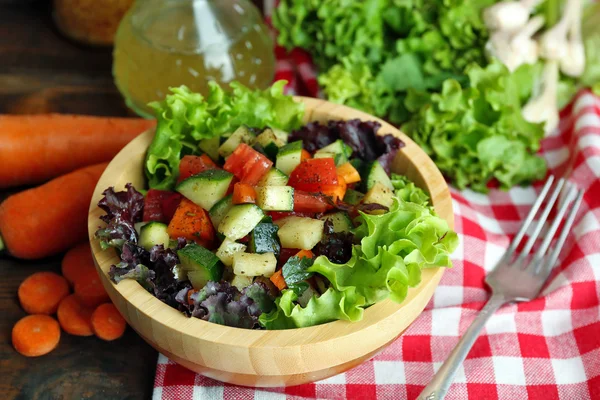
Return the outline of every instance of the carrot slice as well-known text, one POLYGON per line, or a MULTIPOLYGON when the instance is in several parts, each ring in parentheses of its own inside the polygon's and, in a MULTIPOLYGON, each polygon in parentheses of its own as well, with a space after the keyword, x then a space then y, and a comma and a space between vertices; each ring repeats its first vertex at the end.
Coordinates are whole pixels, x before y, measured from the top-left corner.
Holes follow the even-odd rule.
POLYGON ((95 307, 105 302, 110 301, 109 297, 96 270, 94 269, 89 271, 84 272, 80 278, 75 282, 74 289, 75 294, 83 304, 89 307, 95 307))
POLYGON ((282 274, 282 270, 281 269, 277 271, 270 277, 271 282, 280 290, 280 291, 285 289, 287 286, 282 274))
POLYGON ((92 307, 87 307, 80 301, 76 295, 69 295, 61 301, 58 308, 57 315, 60 325, 64 331, 72 335, 81 336, 89 336, 93 335, 91 320, 91 316, 94 310, 92 307))
POLYGON ((61 265, 62 274, 72 286, 83 276, 91 270, 95 271, 95 267, 90 246, 88 242, 84 242, 69 250, 63 258, 61 265))
POLYGON ((69 286, 65 278, 53 272, 39 272, 31 275, 22 282, 18 290, 18 297, 22 307, 28 314, 45 314, 49 315, 55 313, 61 300, 69 294, 69 286))
POLYGON ((183 197, 175 213, 168 226, 167 231, 170 237, 174 239, 181 237, 192 240, 201 245, 207 247, 211 247, 215 234, 214 228, 207 212, 199 206, 183 197))
POLYGON ((94 332, 98 338, 108 341, 111 341, 119 338, 124 334, 126 327, 126 322, 117 309, 112 303, 106 303, 97 307, 93 313, 91 318, 92 326, 94 332))
POLYGON ((256 203, 256 192, 253 186, 240 182, 239 182, 234 185, 234 189, 232 199, 233 204, 237 204, 256 203))
POLYGON ((60 328, 58 322, 52 317, 45 315, 29 315, 18 321, 14 326, 12 332, 12 343, 17 352, 28 357, 35 357, 44 355, 56 348, 60 340, 60 328))

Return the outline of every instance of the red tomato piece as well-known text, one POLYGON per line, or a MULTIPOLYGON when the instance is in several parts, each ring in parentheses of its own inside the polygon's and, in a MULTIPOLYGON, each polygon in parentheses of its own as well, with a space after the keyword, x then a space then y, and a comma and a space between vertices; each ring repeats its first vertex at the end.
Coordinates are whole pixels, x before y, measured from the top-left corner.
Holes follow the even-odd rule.
POLYGON ((186 155, 180 160, 179 171, 178 183, 187 178, 207 170, 213 169, 217 169, 219 167, 205 154, 200 156, 186 155))
POLYGON ((292 172, 289 179, 288 184, 296 189, 311 192, 320 192, 325 185, 338 185, 338 178, 335 163, 332 158, 318 158, 316 159, 309 159, 299 164, 292 172))
POLYGON ((256 186, 265 173, 272 167, 273 162, 265 156, 244 143, 241 143, 227 159, 223 167, 227 171, 232 173, 242 182, 252 186, 256 186))
POLYGON ((173 194, 173 192, 153 189, 149 189, 144 199, 143 222, 153 221, 164 222, 169 222, 165 215, 163 211, 163 202, 173 194))
POLYGON ((294 211, 296 212, 321 213, 333 208, 326 198, 322 195, 317 193, 307 193, 299 190, 295 190, 294 195, 294 211))
POLYGON ((165 222, 168 223, 172 219, 174 214, 175 214, 176 210, 180 203, 182 196, 180 193, 173 192, 169 192, 169 195, 163 200, 162 205, 162 211, 165 218, 165 222))

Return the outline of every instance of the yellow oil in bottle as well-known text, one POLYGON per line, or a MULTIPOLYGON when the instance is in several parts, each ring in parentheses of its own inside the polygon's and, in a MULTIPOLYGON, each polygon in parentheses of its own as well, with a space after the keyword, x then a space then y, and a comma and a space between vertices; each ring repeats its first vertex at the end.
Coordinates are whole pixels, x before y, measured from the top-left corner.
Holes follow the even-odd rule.
POLYGON ((263 89, 270 85, 274 76, 275 64, 272 39, 257 10, 252 4, 244 0, 139 0, 122 21, 117 32, 113 57, 113 73, 116 84, 131 109, 143 116, 152 117, 152 111, 146 106, 149 102, 163 99, 170 87, 186 85, 194 91, 207 95, 209 80, 224 84, 236 80, 250 87, 263 89))

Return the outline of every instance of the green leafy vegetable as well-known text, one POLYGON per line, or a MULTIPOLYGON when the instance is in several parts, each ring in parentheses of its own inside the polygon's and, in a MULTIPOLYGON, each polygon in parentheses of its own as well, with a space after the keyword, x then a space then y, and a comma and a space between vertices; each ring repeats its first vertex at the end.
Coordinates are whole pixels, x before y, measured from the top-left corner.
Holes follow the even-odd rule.
POLYGON ((304 308, 294 302, 299 298, 293 290, 284 290, 281 296, 275 300, 276 309, 270 313, 260 315, 259 320, 260 324, 267 329, 289 329, 305 327, 330 322, 336 320, 342 320, 355 322, 361 320, 364 312, 365 299, 351 288, 342 292, 331 287, 319 297, 313 296, 304 308))
POLYGON ((543 125, 529 123, 522 118, 521 107, 530 95, 535 77, 541 73, 541 65, 523 65, 511 74, 500 62, 492 62, 485 69, 473 64, 467 70, 470 87, 464 88, 454 79, 444 81, 441 93, 428 94, 410 89, 405 103, 406 107, 415 114, 402 128, 431 156, 442 172, 453 180, 454 185, 461 189, 469 186, 475 190, 485 192, 491 179, 497 179, 504 189, 519 184, 524 184, 544 177, 546 172, 545 161, 535 155, 543 135, 543 125))
POLYGON ((343 292, 350 290, 364 297, 367 305, 372 304, 387 298, 400 303, 406 296, 409 287, 413 287, 419 284, 421 277, 421 269, 431 267, 452 267, 450 255, 458 245, 458 237, 448 226, 446 221, 436 216, 431 208, 423 205, 396 199, 389 212, 381 215, 369 215, 362 213, 359 218, 361 223, 354 233, 360 240, 360 245, 354 246, 352 258, 346 264, 336 264, 321 255, 308 270, 320 274, 327 278, 335 289, 343 292))
POLYGON ((232 132, 240 126, 245 125, 255 128, 271 127, 289 131, 300 127, 305 105, 294 101, 292 97, 283 94, 284 81, 278 81, 264 91, 250 89, 236 82, 230 83, 231 91, 227 92, 214 82, 209 82, 209 93, 206 98, 199 94, 191 92, 187 87, 171 88, 172 94, 168 95, 164 101, 149 104, 156 112, 158 123, 155 137, 148 150, 145 166, 150 188, 159 189, 170 189, 177 179, 180 156, 184 146, 195 149, 198 141, 232 132))
POLYGON ((414 183, 404 176, 393 173, 391 175, 391 181, 394 188, 396 196, 406 202, 410 202, 415 203, 422 206, 428 206, 429 200, 429 196, 425 192, 425 191, 415 185, 414 183))
POLYGON ((600 96, 600 2, 594 1, 585 7, 582 26, 582 35, 585 47, 586 63, 586 67, 583 75, 580 79, 582 86, 591 87, 595 94, 600 96))
POLYGON ((282 274, 288 288, 293 291, 299 296, 308 288, 308 284, 305 281, 314 275, 306 270, 312 265, 313 261, 311 258, 305 257, 299 258, 297 255, 289 258, 287 262, 282 267, 282 274))

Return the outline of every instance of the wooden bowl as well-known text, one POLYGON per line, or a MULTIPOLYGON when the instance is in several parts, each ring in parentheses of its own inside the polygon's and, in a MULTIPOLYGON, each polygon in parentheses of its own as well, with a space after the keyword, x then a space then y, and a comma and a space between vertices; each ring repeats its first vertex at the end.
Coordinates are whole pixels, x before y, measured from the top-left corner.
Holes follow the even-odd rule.
MULTIPOLYGON (((387 300, 368 308, 360 322, 337 321, 307 328, 276 331, 252 330, 228 327, 185 316, 154 297, 133 280, 125 280, 116 285, 107 277, 110 266, 120 261, 113 248, 102 252, 94 233, 102 223, 98 218, 104 213, 97 206, 104 190, 110 186, 121 191, 128 181, 140 189, 145 185, 142 166, 146 151, 153 137, 153 131, 148 131, 130 142, 111 162, 98 183, 91 203, 89 217, 89 236, 95 261, 104 285, 114 303, 132 328, 153 347, 174 361, 192 370, 214 379, 239 385, 260 387, 291 386, 324 379, 349 369, 374 356, 394 340, 418 317, 431 297, 443 273, 443 269, 424 269, 420 286, 409 290, 405 301, 401 305, 387 300)), ((316 99, 298 97, 306 106, 305 121, 325 121, 329 119, 347 119, 376 120, 382 124, 381 134, 391 133, 400 137, 406 145, 396 158, 392 168, 394 172, 403 174, 430 193, 436 212, 453 227, 452 205, 449 190, 441 174, 432 161, 413 141, 389 124, 372 116, 347 107, 316 99)))

